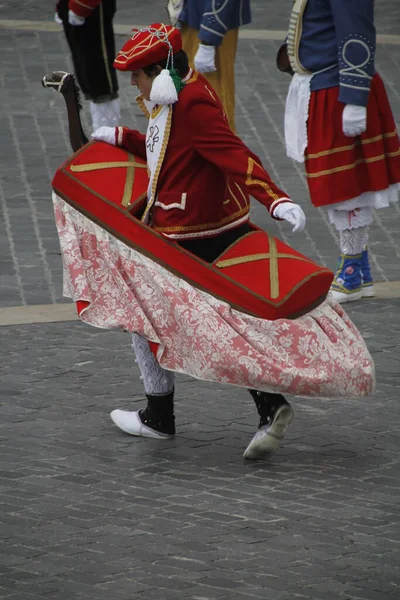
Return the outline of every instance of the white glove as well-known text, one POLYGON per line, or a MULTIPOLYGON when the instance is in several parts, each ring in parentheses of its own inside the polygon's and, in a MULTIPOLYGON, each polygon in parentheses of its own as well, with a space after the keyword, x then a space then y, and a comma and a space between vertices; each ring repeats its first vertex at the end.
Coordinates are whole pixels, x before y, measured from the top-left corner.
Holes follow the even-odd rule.
POLYGON ((85 18, 78 15, 71 10, 69 10, 68 13, 68 21, 70 25, 75 26, 82 26, 85 22, 85 18))
POLYGON ((281 202, 273 211, 273 216, 287 221, 294 226, 292 232, 302 231, 304 229, 306 222, 306 218, 304 213, 301 207, 295 203, 287 202, 281 202))
POLYGON ((176 26, 179 19, 180 14, 182 11, 184 4, 184 0, 169 0, 167 4, 167 10, 169 17, 170 23, 172 26, 176 26))
POLYGON ((207 73, 216 71, 215 60, 215 56, 216 50, 215 46, 211 46, 200 44, 197 52, 194 58, 194 65, 196 70, 201 73, 207 73))
POLYGON ((102 141, 115 146, 116 144, 116 133, 117 127, 102 126, 92 133, 91 137, 95 140, 102 141))
POLYGON ((57 24, 62 25, 62 21, 58 14, 58 12, 55 12, 54 19, 54 20, 57 24))
POLYGON ((344 109, 343 113, 342 122, 343 132, 346 136, 350 137, 354 137, 360 135, 366 131, 367 127, 367 107, 362 106, 347 104, 344 109))

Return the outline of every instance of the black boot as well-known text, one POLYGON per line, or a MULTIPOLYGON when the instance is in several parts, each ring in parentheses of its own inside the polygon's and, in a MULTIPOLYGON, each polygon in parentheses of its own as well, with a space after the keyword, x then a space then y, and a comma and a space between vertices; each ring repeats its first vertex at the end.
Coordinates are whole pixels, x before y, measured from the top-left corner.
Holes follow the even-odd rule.
POLYGON ((163 434, 174 435, 175 431, 174 402, 173 403, 174 391, 169 394, 164 396, 158 396, 146 395, 148 403, 146 408, 139 411, 139 417, 141 422, 146 426, 153 430, 163 434))
POLYGON ((286 433, 287 429, 293 418, 294 414, 290 405, 282 395, 273 393, 262 392, 250 389, 249 391, 255 402, 260 419, 259 428, 244 453, 244 458, 249 459, 263 459, 268 458, 274 454, 277 450, 286 433))
POLYGON ((291 406, 281 394, 270 393, 249 389, 249 391, 256 405, 258 413, 260 417, 260 422, 259 427, 272 424, 276 411, 282 406, 291 406))

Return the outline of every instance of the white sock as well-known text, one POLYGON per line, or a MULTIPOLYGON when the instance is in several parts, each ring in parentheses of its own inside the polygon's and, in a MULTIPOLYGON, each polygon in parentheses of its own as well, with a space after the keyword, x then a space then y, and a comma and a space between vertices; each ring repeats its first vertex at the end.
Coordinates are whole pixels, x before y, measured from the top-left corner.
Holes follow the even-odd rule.
POLYGON ((120 98, 116 98, 112 100, 100 103, 96 103, 91 100, 89 103, 92 121, 92 125, 93 131, 96 131, 99 127, 104 126, 114 127, 120 124, 120 98))
POLYGON ((134 333, 132 336, 132 347, 136 355, 137 362, 141 372, 144 384, 146 394, 156 396, 162 396, 171 393, 174 389, 174 373, 163 369, 159 364, 150 348, 149 343, 145 338, 134 333))
POLYGON ((340 232, 340 249, 342 254, 349 255, 354 255, 361 254, 364 249, 368 244, 368 240, 369 226, 364 226, 351 229, 345 229, 340 232))

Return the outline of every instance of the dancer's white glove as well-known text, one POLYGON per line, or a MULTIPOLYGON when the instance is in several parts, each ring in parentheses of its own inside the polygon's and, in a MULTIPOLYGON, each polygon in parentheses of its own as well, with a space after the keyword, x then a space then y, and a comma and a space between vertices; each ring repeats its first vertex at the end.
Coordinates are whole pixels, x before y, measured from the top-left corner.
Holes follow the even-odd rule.
POLYGON ((71 10, 69 10, 68 13, 68 21, 70 25, 75 26, 82 26, 85 22, 85 17, 82 17, 78 15, 71 10))
POLYGON ((62 21, 58 14, 58 12, 55 12, 54 19, 54 20, 57 24, 62 25, 62 21))
POLYGON ((301 207, 295 203, 289 202, 281 202, 273 211, 273 216, 281 219, 285 220, 294 226, 292 230, 294 232, 300 231, 304 230, 306 222, 306 218, 304 213, 301 207))
POLYGON ((350 137, 354 137, 360 135, 366 131, 367 127, 367 108, 363 106, 348 104, 344 108, 342 120, 343 132, 346 136, 350 137))
POLYGON ((116 127, 102 126, 92 133, 91 137, 95 140, 102 141, 115 146, 116 144, 116 127))
POLYGON ((194 58, 194 66, 197 71, 201 73, 207 73, 216 71, 215 60, 215 56, 216 50, 215 46, 205 45, 200 43, 198 50, 194 58))

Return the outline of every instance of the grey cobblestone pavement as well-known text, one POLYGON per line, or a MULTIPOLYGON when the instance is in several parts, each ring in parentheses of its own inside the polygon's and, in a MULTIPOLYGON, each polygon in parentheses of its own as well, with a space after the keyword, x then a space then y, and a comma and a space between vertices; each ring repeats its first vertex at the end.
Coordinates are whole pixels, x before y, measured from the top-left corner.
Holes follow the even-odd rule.
MULTIPOLYGON (((165 442, 135 439, 117 432, 107 414, 116 407, 141 407, 141 385, 126 334, 93 329, 76 322, 0 327, 0 545, 0 598, 16 600, 44 599, 249 600, 258 598, 324 600, 396 600, 400 598, 399 458, 400 298, 356 303, 347 310, 366 339, 377 366, 377 389, 372 398, 356 401, 292 400, 297 416, 279 453, 269 463, 245 464, 241 455, 257 424, 250 397, 243 390, 177 378, 177 439, 165 442)), ((71 67, 62 33, 1 28, 1 19, 52 20, 52 3, 39 9, 37 0, 21 2, 0 1, 0 102, 4 112, 0 124, 0 307, 61 303, 61 262, 50 197, 50 181, 57 167, 70 154, 63 99, 39 86, 44 72, 71 67)), ((273 177, 305 207, 309 223, 307 233, 295 236, 268 220, 262 207, 254 205, 252 218, 309 256, 334 268, 337 246, 324 214, 309 207, 303 172, 284 157, 282 132, 283 103, 289 80, 274 69, 278 41, 240 40, 237 64, 238 133, 262 159, 273 177)), ((373 271, 378 281, 399 281, 399 207, 380 213, 372 232, 373 271)), ((397 123, 400 119, 400 44, 380 45, 376 61, 389 91, 397 123)), ((253 29, 285 30, 290 0, 277 4, 264 0, 253 0, 253 29)), ((164 0, 142 3, 120 0, 116 23, 144 23, 163 18, 164 0)), ((378 33, 400 35, 400 11, 397 0, 376 1, 378 33)), ((126 78, 120 77, 124 123, 144 128, 126 78)))
MULTIPOLYGON (((158 20, 164 21, 166 17, 165 7, 168 0, 146 0, 146 2, 139 2, 135 0, 117 0, 117 13, 115 23, 131 24, 147 24, 158 20)), ((252 23, 246 27, 253 29, 274 29, 279 30, 286 29, 291 6, 293 0, 282 0, 278 2, 271 0, 251 0, 252 14, 252 23)), ((0 4, 0 19, 26 19, 34 21, 51 21, 56 1, 49 1, 44 3, 37 0, 3 0, 0 4)), ((396 0, 375 0, 375 12, 379 33, 400 35, 399 16, 399 9, 396 0)))
POLYGON ((127 334, 101 331, 74 323, 2 328, 1 374, 2 388, 1 414, 0 525, 3 551, 0 560, 0 598, 27 600, 32 598, 108 600, 112 598, 140 599, 247 600, 259 598, 298 599, 398 600, 400 592, 399 553, 399 454, 398 393, 400 346, 399 300, 370 302, 353 307, 349 312, 363 332, 376 361, 379 382, 374 397, 362 401, 292 400, 297 416, 280 451, 269 463, 246 464, 241 456, 257 424, 250 398, 244 390, 209 385, 179 376, 177 388, 177 438, 173 441, 137 440, 116 431, 107 414, 115 407, 141 407, 141 392, 127 334))

